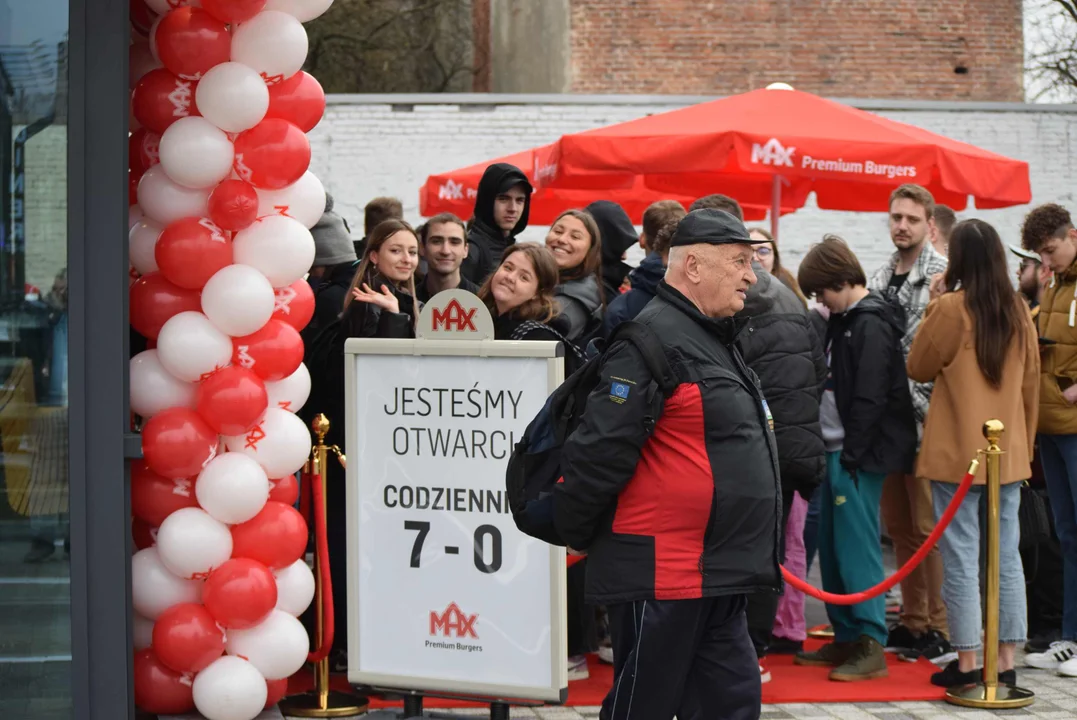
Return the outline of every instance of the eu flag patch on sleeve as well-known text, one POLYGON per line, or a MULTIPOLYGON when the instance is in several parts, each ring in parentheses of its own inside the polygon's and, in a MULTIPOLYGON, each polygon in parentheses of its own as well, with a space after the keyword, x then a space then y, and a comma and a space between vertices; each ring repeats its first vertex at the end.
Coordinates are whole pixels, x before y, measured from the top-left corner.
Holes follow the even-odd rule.
POLYGON ((625 402, 629 396, 630 388, 628 384, 617 382, 611 382, 610 398, 616 402, 621 403, 625 402))

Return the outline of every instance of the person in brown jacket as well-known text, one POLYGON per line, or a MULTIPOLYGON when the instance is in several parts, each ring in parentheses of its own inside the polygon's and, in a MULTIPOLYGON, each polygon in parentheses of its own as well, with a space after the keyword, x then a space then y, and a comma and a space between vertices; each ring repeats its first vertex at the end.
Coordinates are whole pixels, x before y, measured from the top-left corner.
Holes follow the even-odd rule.
MULTIPOLYGON (((982 425, 988 419, 999 418, 1007 428, 1002 440, 1000 519, 1000 558, 999 683, 1016 683, 1014 665, 1016 645, 1024 643, 1027 630, 1025 584, 1019 549, 1020 481, 1029 478, 1038 411, 1040 365, 1036 333, 1028 308, 1010 283, 1004 246, 993 226, 975 218, 957 224, 950 239, 948 272, 931 286, 932 298, 906 361, 908 376, 918 382, 935 382, 916 470, 918 476, 931 481, 936 522, 948 507, 969 464, 983 444, 982 425)), ((942 595, 946 605, 951 642, 959 657, 931 678, 934 684, 947 687, 976 682, 982 672, 976 668, 976 652, 981 648, 980 565, 980 506, 986 474, 981 465, 974 485, 939 542, 944 572, 942 595)))
POLYGON ((1063 616, 1061 640, 1052 644, 1046 652, 1026 655, 1025 662, 1032 667, 1057 670, 1061 674, 1077 678, 1077 406, 1077 255, 1077 234, 1070 212, 1054 203, 1038 206, 1026 216, 1022 229, 1022 248, 1037 253, 1054 275, 1042 292, 1038 323, 1041 345, 1042 369, 1040 379, 1040 395, 1038 448, 1063 559, 1063 616))

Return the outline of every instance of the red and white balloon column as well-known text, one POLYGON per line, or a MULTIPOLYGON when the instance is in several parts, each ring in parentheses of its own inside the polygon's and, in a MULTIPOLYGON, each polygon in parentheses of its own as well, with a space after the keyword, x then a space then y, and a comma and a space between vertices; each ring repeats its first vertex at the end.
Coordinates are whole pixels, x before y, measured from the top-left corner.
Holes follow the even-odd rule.
POLYGON ((301 70, 308 50, 303 24, 325 12, 333 0, 132 0, 130 182, 130 320, 151 348, 131 359, 130 398, 132 411, 143 418, 143 459, 132 468, 133 535, 138 550, 132 559, 133 604, 135 611, 135 702, 148 713, 177 714, 196 709, 210 720, 249 720, 283 696, 287 681, 306 661, 310 642, 298 618, 314 596, 314 577, 303 559, 308 526, 293 506, 299 490, 294 478, 311 451, 311 434, 296 414, 311 391, 299 332, 313 316, 314 297, 304 277, 316 254, 310 229, 323 213, 326 192, 309 169, 311 150, 306 134, 321 120, 326 101, 318 81, 301 70))

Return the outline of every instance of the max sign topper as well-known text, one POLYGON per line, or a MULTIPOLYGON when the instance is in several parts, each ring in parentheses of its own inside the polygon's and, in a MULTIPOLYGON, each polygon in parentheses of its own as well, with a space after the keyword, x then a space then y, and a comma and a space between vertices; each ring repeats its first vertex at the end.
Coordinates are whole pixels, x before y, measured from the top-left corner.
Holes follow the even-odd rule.
POLYGON ((475 294, 467 291, 453 289, 439 293, 423 306, 419 318, 417 332, 418 337, 424 339, 453 340, 494 340, 493 322, 488 310, 475 294))

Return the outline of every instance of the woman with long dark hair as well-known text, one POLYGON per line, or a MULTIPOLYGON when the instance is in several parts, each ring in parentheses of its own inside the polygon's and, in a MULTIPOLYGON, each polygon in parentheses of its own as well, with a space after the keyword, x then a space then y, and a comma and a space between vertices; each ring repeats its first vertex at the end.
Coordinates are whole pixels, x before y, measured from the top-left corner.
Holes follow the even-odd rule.
POLYGON ((545 244, 557 263, 560 281, 555 293, 561 311, 568 323, 568 340, 583 348, 589 336, 601 328, 606 302, 603 288, 602 269, 602 246, 599 228, 595 220, 588 212, 581 210, 567 210, 557 217, 547 233, 545 244))
MULTIPOLYGON (((1020 299, 1010 280, 1004 247, 995 229, 983 220, 971 219, 955 225, 950 241, 948 271, 931 282, 932 297, 906 360, 909 378, 917 382, 935 382, 917 464, 917 474, 931 481, 936 520, 945 512, 970 461, 983 446, 982 424, 995 417, 1006 425, 1001 444, 1000 555, 999 683, 1016 683, 1014 666, 1016 645, 1025 642, 1027 629, 1025 585, 1019 546, 1020 482, 1030 477, 1038 408, 1040 366, 1037 336, 1027 305, 1020 299)), ((959 657, 931 678, 934 684, 947 687, 977 682, 981 672, 976 666, 976 653, 981 648, 980 565, 980 508, 984 498, 985 468, 981 463, 974 484, 940 541, 944 572, 942 593, 947 609, 951 643, 959 657)))
POLYGON ((417 234, 409 224, 400 219, 388 219, 378 224, 368 239, 363 256, 344 299, 341 318, 348 337, 368 337, 401 338, 414 337, 414 329, 419 309, 415 301, 415 275, 419 259, 417 234))

